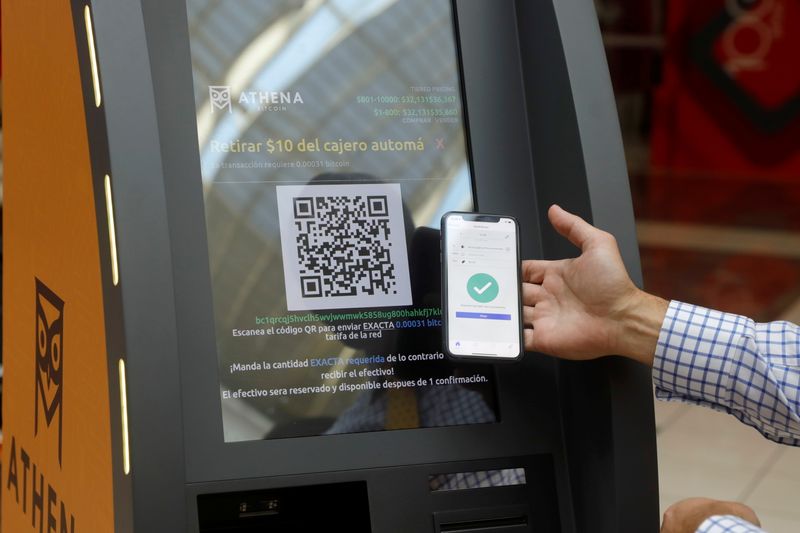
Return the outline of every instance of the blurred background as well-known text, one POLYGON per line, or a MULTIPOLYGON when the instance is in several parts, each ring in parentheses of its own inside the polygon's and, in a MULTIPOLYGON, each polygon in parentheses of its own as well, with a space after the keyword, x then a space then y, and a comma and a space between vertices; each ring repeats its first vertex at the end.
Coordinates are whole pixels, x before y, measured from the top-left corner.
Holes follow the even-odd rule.
MULTIPOLYGON (((596 0, 626 147, 646 289, 661 296, 750 316, 759 321, 786 319, 800 324, 800 69, 796 55, 800 47, 800 1, 789 0, 596 0)), ((684 497, 699 496, 743 501, 753 507, 770 533, 800 532, 800 450, 771 443, 730 416, 697 407, 656 402, 662 510, 684 497)))
MULTIPOLYGON (((754 317, 758 322, 785 319, 800 324, 800 70, 796 56, 800 46, 800 0, 596 0, 625 143, 646 289, 658 295, 754 317)), ((684 497, 699 496, 744 501, 756 510, 769 533, 800 532, 800 450, 771 443, 727 415, 692 406, 656 403, 662 509, 684 497)), ((2 100, 0 96, 0 185, 2 181, 2 100)))

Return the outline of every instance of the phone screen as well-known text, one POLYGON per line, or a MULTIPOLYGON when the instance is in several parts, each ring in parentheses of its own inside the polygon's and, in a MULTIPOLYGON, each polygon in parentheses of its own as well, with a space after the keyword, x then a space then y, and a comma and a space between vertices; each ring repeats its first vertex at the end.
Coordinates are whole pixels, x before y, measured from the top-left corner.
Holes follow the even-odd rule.
POLYGON ((454 357, 498 358, 513 359, 521 355, 520 284, 517 222, 511 217, 448 212, 442 219, 444 280, 445 287, 446 349, 454 357))

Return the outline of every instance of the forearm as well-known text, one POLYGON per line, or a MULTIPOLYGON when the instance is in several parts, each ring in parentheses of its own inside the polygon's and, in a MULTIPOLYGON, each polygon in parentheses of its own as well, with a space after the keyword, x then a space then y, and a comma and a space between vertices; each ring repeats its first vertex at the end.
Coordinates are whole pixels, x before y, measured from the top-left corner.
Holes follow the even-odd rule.
POLYGON ((758 324, 743 316, 725 313, 671 301, 656 349, 653 374, 658 398, 682 400, 731 413, 743 422, 756 428, 768 438, 785 444, 800 445, 800 328, 792 324, 781 322, 758 324))
POLYGON ((639 290, 635 296, 617 314, 616 320, 619 325, 619 329, 615 334, 616 348, 613 353, 625 356, 652 367, 659 337, 669 304, 666 300, 639 290))

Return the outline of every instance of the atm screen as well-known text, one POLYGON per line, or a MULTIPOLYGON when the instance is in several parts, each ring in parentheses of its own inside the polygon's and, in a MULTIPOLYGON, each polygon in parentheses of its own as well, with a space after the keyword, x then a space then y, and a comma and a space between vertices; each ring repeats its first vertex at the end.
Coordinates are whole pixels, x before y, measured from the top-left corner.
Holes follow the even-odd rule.
POLYGON ((187 0, 200 161, 204 196, 225 442, 497 422, 498 415, 493 367, 450 364, 442 355, 439 244, 439 218, 449 210, 472 210, 474 206, 453 11, 450 0, 187 0))

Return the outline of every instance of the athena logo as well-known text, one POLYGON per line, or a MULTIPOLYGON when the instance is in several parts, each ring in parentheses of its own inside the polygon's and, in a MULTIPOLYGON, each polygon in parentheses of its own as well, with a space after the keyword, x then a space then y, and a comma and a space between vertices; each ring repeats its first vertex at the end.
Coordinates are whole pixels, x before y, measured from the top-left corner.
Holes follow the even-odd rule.
POLYGON ((56 417, 58 424, 58 458, 60 466, 62 460, 63 378, 63 367, 64 301, 36 277, 36 356, 34 422, 34 435, 38 435, 40 428, 39 418, 40 407, 47 427, 50 427, 56 417))
POLYGON ((230 86, 209 86, 209 93, 211 104, 211 108, 212 114, 216 110, 224 111, 226 108, 229 113, 232 113, 231 97, 230 86))

